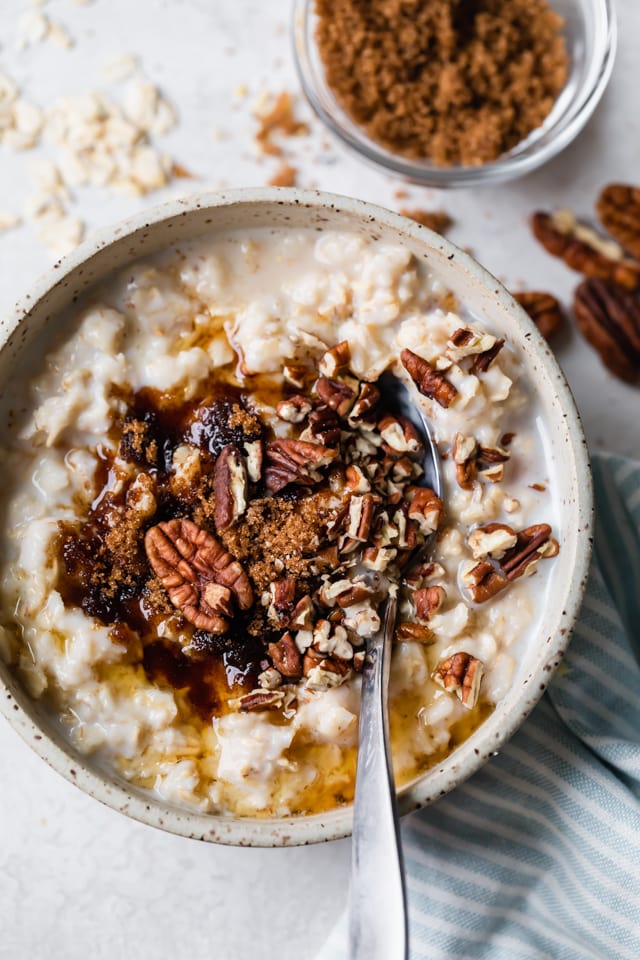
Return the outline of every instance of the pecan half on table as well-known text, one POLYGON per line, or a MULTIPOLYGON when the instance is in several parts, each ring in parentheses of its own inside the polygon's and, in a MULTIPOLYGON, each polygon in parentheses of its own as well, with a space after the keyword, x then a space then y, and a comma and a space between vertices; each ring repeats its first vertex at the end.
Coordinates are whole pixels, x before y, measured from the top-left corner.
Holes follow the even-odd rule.
POLYGON ((531 220, 532 230, 536 238, 549 253, 562 259, 569 267, 586 276, 613 281, 630 290, 636 290, 640 285, 640 262, 624 257, 618 245, 598 236, 594 231, 577 221, 567 224, 560 220, 560 213, 552 215, 545 212, 535 212, 531 220))
POLYGON ((640 306, 635 298, 618 285, 600 280, 585 280, 577 288, 574 295, 574 311, 578 325, 583 335, 599 354, 606 367, 620 379, 632 383, 636 381, 640 373, 640 306))
POLYGON ((548 340, 562 327, 565 321, 565 314, 557 298, 547 292, 533 291, 525 291, 513 294, 514 299, 521 305, 535 324, 543 337, 548 340))
POLYGON ((610 234, 635 258, 640 259, 640 188, 622 184, 610 184, 602 190, 597 201, 596 210, 601 223, 610 234))

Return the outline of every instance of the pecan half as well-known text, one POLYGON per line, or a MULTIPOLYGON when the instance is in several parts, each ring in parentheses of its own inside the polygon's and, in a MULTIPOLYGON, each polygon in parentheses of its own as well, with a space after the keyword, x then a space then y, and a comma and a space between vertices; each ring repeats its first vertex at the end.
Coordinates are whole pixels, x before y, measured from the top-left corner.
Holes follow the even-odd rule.
POLYGON ((634 257, 640 260, 640 188, 628 185, 615 183, 604 187, 598 198, 596 208, 599 219, 607 231, 634 257))
POLYGON ((433 680, 447 691, 455 693, 462 703, 468 709, 472 709, 477 702, 484 669, 482 662, 464 651, 460 651, 447 658, 439 664, 433 674, 433 680))
POLYGON ((279 439, 268 443, 266 451, 267 466, 265 470, 265 484, 270 491, 277 492, 290 484, 311 485, 319 480, 318 469, 329 464, 337 456, 337 452, 321 444, 292 439, 279 439))
POLYGON ((525 577, 533 573, 540 559, 556 556, 559 551, 558 542, 551 537, 551 527, 547 524, 537 524, 526 528, 518 533, 516 544, 512 549, 506 551, 500 562, 501 567, 508 580, 511 581, 520 577, 525 577))
POLYGON ((561 211, 553 215, 543 212, 534 213, 531 222, 534 235, 548 252, 562 259, 572 269, 591 277, 613 281, 630 290, 635 290, 640 284, 640 263, 629 259, 625 259, 620 248, 598 236, 595 232, 577 222, 568 211, 561 211))
POLYGON ((444 376, 441 372, 434 369, 428 361, 407 349, 403 349, 401 353, 401 362, 422 394, 434 400, 442 407, 448 408, 457 396, 458 391, 444 376))
POLYGON ((240 609, 247 610, 253 605, 253 593, 251 585, 239 562, 211 535, 186 518, 163 522, 149 529, 145 536, 145 549, 150 565, 167 591, 172 602, 185 618, 198 628, 213 633, 225 632, 228 626, 226 619, 218 613, 221 594, 210 589, 210 584, 217 584, 231 591, 240 609), (207 598, 207 594, 218 609, 211 606, 207 598))
POLYGON ((517 535, 510 526, 501 523, 493 522, 477 528, 467 537, 467 543, 475 560, 490 556, 496 559, 501 559, 507 551, 517 545, 517 535))
POLYGON ((244 460, 234 444, 228 444, 221 451, 215 462, 213 472, 213 484, 215 497, 214 518, 216 529, 221 532, 231 526, 246 510, 247 502, 247 472, 244 460))
POLYGON ((565 323, 565 314, 557 298, 547 292, 533 291, 525 291, 512 294, 514 299, 522 306, 545 339, 549 340, 565 323))
POLYGON ((574 311, 578 325, 585 338, 598 352, 604 365, 619 378, 627 382, 635 382, 640 372, 640 307, 634 298, 618 285, 599 280, 585 280, 577 288, 574 295, 574 311))
POLYGON ((286 632, 277 642, 273 642, 268 645, 268 652, 276 669, 285 677, 290 678, 299 678, 302 674, 302 657, 290 632, 286 632))

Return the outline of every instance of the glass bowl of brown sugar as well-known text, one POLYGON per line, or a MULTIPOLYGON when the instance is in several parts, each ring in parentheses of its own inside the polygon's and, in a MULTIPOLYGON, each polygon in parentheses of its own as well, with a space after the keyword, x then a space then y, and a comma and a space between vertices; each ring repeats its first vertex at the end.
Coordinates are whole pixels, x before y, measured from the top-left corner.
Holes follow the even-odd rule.
POLYGON ((315 112, 341 141, 365 159, 412 182, 435 187, 465 187, 508 180, 527 174, 562 151, 579 133, 595 109, 608 83, 615 56, 617 34, 613 0, 416 0, 294 0, 294 45, 297 67, 304 92, 315 112))

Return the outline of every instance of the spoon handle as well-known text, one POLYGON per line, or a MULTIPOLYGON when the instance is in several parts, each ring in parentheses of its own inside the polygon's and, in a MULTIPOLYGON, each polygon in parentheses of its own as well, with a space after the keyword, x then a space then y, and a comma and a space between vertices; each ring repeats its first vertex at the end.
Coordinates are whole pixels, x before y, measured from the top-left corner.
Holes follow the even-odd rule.
POLYGON ((354 809, 351 882, 351 905, 349 934, 350 960, 406 960, 408 945, 406 898, 403 861, 394 781, 389 744, 388 715, 388 689, 392 640, 396 617, 396 599, 390 597, 386 605, 383 627, 368 642, 362 681, 359 742, 354 809))

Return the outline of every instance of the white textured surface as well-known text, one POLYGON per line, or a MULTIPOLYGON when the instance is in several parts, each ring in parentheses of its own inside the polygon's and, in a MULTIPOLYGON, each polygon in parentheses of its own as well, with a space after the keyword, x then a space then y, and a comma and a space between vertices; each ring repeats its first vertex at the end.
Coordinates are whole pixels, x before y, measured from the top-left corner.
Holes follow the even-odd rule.
MULTIPOLYGON (((129 821, 92 801, 63 781, 30 752, 4 722, 0 727, 0 959, 169 958, 232 960, 311 958, 345 902, 349 847, 347 842, 300 850, 266 851, 217 848, 165 835, 129 821)), ((180 112, 180 126, 163 142, 181 164, 200 178, 176 183, 179 189, 263 184, 273 174, 276 161, 255 159, 249 102, 262 90, 296 89, 288 37, 289 0, 96 0, 83 6, 66 0, 50 0, 44 12, 65 25, 77 44, 68 52, 48 43, 17 52, 14 41, 19 15, 29 6, 22 0, 1 0, 3 28, 0 67, 15 78, 31 98, 44 106, 60 95, 103 87, 102 66, 122 52, 138 52, 148 75, 163 87, 180 112), (249 87, 247 98, 233 97, 237 83, 249 87)), ((636 104, 636 51, 640 28, 640 8, 635 0, 617 0, 622 38, 611 86, 593 120, 575 144, 546 168, 518 183, 496 188, 438 195, 412 188, 402 205, 445 207, 457 220, 450 239, 472 248, 480 260, 510 285, 547 288, 567 298, 578 278, 538 249, 525 222, 532 209, 564 205, 589 215, 599 186, 616 179, 636 181, 640 119, 636 104)), ((639 391, 613 381, 575 331, 566 334, 557 350, 594 444, 637 455, 640 449, 639 391)), ((399 182, 364 166, 336 145, 321 149, 325 136, 320 132, 291 146, 301 186, 315 186, 397 207, 392 195, 399 182)), ((49 264, 29 226, 0 235, 0 310, 6 309, 49 264)), ((174 187, 139 201, 85 188, 77 192, 80 212, 91 226, 103 225, 176 192, 174 187)), ((31 155, 1 152, 1 209, 19 212, 29 193, 27 170, 31 155)))

